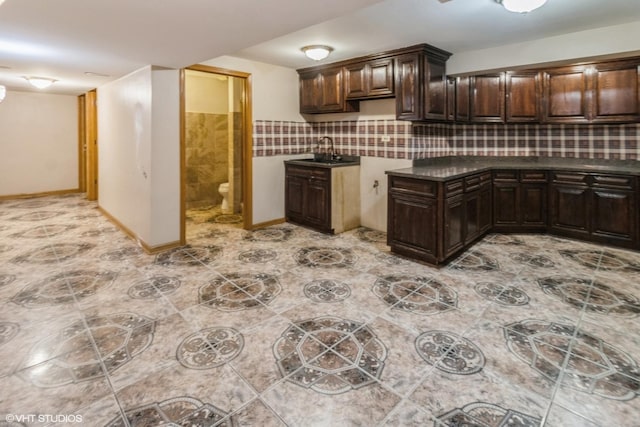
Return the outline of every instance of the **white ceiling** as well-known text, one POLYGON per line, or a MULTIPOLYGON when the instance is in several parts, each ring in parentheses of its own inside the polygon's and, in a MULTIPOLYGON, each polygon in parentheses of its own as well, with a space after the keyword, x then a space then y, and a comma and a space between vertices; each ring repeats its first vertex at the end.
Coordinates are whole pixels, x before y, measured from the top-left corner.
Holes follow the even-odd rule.
POLYGON ((493 0, 454 0, 444 3, 434 0, 261 0, 6 0, 0 7, 0 83, 13 90, 30 90, 22 76, 30 75, 50 77, 59 80, 47 91, 53 93, 80 94, 149 64, 173 68, 181 68, 223 55, 230 55, 295 68, 315 65, 299 51, 301 46, 317 43, 332 45, 335 49, 328 62, 421 43, 428 43, 454 53, 481 49, 584 30, 640 21, 640 0, 549 0, 544 7, 526 15, 509 13, 493 0), (86 71, 106 76, 87 76, 86 71))

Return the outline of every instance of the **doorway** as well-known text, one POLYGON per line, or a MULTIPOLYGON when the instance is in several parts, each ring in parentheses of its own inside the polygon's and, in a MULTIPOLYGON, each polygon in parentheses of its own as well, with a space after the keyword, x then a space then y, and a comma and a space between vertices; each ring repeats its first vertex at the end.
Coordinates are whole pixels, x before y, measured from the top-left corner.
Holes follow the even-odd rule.
POLYGON ((252 128, 250 98, 250 74, 199 65, 182 70, 182 135, 181 139, 182 163, 182 241, 187 244, 191 236, 197 235, 207 228, 230 227, 250 229, 252 224, 251 184, 252 128))
POLYGON ((98 163, 97 140, 97 90, 92 90, 78 97, 78 130, 79 142, 78 147, 79 173, 78 188, 80 192, 86 193, 86 200, 94 201, 98 199, 98 163))

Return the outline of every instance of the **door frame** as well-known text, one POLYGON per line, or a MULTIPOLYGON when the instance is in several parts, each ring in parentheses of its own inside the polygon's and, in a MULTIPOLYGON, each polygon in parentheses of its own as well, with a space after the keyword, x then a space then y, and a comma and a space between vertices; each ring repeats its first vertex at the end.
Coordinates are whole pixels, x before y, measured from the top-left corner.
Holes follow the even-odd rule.
POLYGON ((97 135, 97 92, 95 89, 86 93, 85 102, 85 112, 84 119, 86 124, 84 129, 86 166, 85 173, 86 179, 85 183, 86 187, 86 196, 87 200, 94 201, 98 199, 98 158, 97 135))
POLYGON ((180 213, 180 240, 182 245, 186 244, 186 137, 185 118, 186 112, 185 71, 190 70, 241 78, 245 80, 245 88, 243 102, 243 125, 244 131, 242 137, 243 141, 242 146, 242 170, 243 228, 249 230, 253 228, 252 164, 253 150, 252 94, 252 79, 250 73, 243 72, 205 65, 196 64, 182 69, 180 73, 180 186, 180 202, 181 206, 180 213))

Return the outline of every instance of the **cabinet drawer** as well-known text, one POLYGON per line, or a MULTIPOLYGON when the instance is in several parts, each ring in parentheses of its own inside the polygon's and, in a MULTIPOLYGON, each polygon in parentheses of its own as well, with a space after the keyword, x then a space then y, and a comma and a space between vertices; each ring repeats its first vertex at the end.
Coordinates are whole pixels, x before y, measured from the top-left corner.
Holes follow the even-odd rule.
POLYGON ((390 178, 390 187, 391 191, 396 191, 408 193, 413 193, 425 196, 435 197, 437 194, 437 183, 433 181, 430 181, 392 176, 390 178))
POLYGON ((544 171, 522 171, 521 174, 521 182, 546 182, 547 180, 547 173, 544 171))
POLYGON ((474 175, 472 176, 466 177, 464 181, 465 183, 465 191, 472 191, 480 188, 481 184, 481 176, 479 175, 474 175))
POLYGON ((516 182, 518 179, 518 172, 514 170, 497 170, 493 172, 494 181, 509 181, 516 182))
POLYGON ((553 172, 553 177, 552 179, 554 183, 564 183, 578 185, 589 185, 589 175, 585 173, 560 172, 553 172))
POLYGON ((593 175, 593 185, 596 186, 608 187, 633 190, 635 178, 630 176, 614 175, 593 175))
POLYGON ((455 181, 445 182, 444 187, 444 197, 448 197, 463 193, 464 189, 464 187, 463 180, 457 180, 455 181))

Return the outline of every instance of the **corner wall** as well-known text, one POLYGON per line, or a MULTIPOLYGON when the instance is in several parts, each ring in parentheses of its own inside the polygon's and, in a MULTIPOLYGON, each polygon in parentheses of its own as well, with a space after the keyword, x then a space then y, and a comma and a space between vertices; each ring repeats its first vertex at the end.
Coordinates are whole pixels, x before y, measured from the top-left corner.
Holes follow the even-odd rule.
POLYGON ((2 151, 0 158, 0 196, 12 196, 78 189, 79 185, 78 144, 78 102, 76 96, 29 92, 7 91, 6 97, 0 105, 0 144, 2 151))
POLYGON ((99 205, 132 234, 148 249, 177 242, 180 238, 180 222, 179 85, 179 70, 155 70, 151 65, 98 88, 98 119, 99 205))

